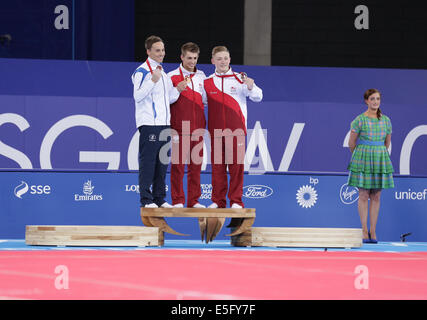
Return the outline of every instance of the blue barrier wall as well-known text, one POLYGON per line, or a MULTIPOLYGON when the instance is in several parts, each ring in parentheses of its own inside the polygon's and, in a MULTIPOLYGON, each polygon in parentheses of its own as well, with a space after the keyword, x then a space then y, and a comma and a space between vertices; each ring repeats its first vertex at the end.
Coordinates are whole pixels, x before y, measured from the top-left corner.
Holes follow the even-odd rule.
MULTIPOLYGON (((405 70, 235 66, 234 71, 246 71, 264 91, 264 100, 259 104, 248 102, 247 172, 264 173, 260 175, 246 174, 245 186, 266 186, 249 189, 272 195, 259 199, 245 198, 246 206, 257 208, 256 226, 297 226, 360 227, 356 203, 346 204, 340 200, 340 189, 349 200, 356 195, 344 187, 350 153, 346 145, 346 140, 351 120, 366 109, 361 98, 366 88, 377 87, 382 93, 382 111, 391 118, 393 126, 391 156, 396 174, 396 189, 384 191, 379 224, 378 237, 384 240, 399 240, 400 233, 413 232, 412 240, 427 241, 425 234, 426 216, 425 196, 427 169, 426 163, 427 145, 426 70, 405 70), (297 200, 297 192, 303 186, 310 186, 316 190, 319 199, 309 208, 301 207, 297 200), (312 172, 300 176, 294 172, 312 172), (336 172, 324 176, 319 172, 336 172)), ((137 131, 135 127, 131 75, 139 63, 0 59, 0 168, 9 169, 0 173, 1 189, 0 200, 0 238, 23 238, 25 224, 122 224, 140 225, 137 194, 133 190, 137 183, 137 131), (83 187, 89 180, 102 195, 103 201, 73 201, 74 195, 84 195, 83 187), (52 173, 44 169, 61 170, 76 170, 72 173, 52 173), (97 173, 89 173, 94 170, 104 171, 97 173), (31 169, 43 169, 32 173, 31 169)), ((179 231, 195 234, 185 222, 173 221, 179 231)), ((203 177, 202 191, 208 197, 210 178, 206 173, 203 177)), ((310 198, 312 190, 306 187, 298 195, 310 198)), ((213 65, 200 65, 207 75, 213 72, 213 65)), ((164 64, 166 71, 172 70, 178 64, 164 64)), ((202 170, 209 173, 209 156, 202 170)))
MULTIPOLYGON (((2 171, 0 175, 1 180, 0 189, 0 238, 24 238, 26 225, 142 225, 139 213, 139 198, 136 172, 125 173, 101 172, 28 172, 22 171, 8 172, 2 171)), ((357 210, 358 190, 346 185, 347 176, 338 174, 276 174, 245 175, 243 199, 246 207, 256 208, 255 227, 319 227, 360 228, 360 222, 357 210)), ((413 178, 400 176, 395 178, 396 189, 384 190, 377 228, 378 239, 385 241, 400 241, 400 234, 413 232, 407 241, 427 241, 427 211, 426 207, 427 185, 427 178, 413 178)), ((190 235, 188 239, 200 239, 197 218, 167 218, 170 225, 176 230, 190 235)), ((212 188, 210 174, 201 174, 201 204, 209 205, 212 188)), ((225 239, 229 229, 223 228, 217 239, 225 239)), ((168 174, 167 179, 167 200, 170 200, 170 178, 168 174)), ((167 234, 167 239, 176 239, 181 237, 167 234)))

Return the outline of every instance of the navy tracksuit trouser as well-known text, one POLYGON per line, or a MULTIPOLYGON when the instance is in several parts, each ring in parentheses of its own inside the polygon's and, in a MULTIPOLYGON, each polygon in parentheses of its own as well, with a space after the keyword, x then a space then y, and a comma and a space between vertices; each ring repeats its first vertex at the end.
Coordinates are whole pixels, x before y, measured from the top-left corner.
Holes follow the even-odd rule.
POLYGON ((140 133, 139 144, 139 179, 140 201, 142 207, 153 202, 159 206, 165 202, 166 192, 165 178, 169 162, 167 148, 166 144, 170 143, 170 134, 164 134, 165 137, 160 142, 160 135, 163 130, 169 130, 170 126, 146 126, 144 125, 138 128, 140 133), (163 145, 166 147, 162 149, 163 145))

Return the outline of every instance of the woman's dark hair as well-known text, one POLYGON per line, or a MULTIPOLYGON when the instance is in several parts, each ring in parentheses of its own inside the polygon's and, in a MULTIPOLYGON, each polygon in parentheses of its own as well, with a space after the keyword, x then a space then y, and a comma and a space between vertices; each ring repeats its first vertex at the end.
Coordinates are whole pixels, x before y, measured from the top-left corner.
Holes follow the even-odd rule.
MULTIPOLYGON (((381 92, 380 94, 379 90, 373 88, 365 91, 364 96, 364 100, 368 100, 368 99, 372 94, 377 93, 381 96, 381 92)), ((381 109, 379 107, 377 110, 377 118, 380 119, 382 115, 381 109)))

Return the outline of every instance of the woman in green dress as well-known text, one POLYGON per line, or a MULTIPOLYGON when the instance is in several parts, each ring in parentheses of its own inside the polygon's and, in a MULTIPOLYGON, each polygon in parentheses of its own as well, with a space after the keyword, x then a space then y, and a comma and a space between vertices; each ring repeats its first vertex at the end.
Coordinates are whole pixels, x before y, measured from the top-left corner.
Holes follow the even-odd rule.
POLYGON ((393 168, 388 151, 391 141, 392 126, 389 118, 381 112, 380 108, 381 97, 380 92, 376 89, 368 89, 364 95, 364 100, 367 106, 367 110, 363 113, 359 115, 352 121, 349 142, 349 147, 352 154, 351 160, 348 168, 349 172, 348 185, 359 188, 358 210, 362 226, 363 238, 363 243, 377 243, 376 228, 380 205, 380 197, 382 189, 394 187, 393 174, 393 168), (368 207, 370 215, 370 230, 368 230, 368 207))

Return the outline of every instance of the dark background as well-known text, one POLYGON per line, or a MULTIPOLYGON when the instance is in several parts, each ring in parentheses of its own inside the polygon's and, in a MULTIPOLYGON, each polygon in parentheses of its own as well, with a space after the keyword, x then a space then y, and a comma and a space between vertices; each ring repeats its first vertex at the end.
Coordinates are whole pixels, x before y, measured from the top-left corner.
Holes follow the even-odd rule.
MULTIPOLYGON (((210 63, 211 49, 217 45, 225 45, 231 50, 232 64, 243 64, 244 42, 244 0, 197 1, 193 0, 121 0, 0 0, 0 35, 8 34, 12 36, 12 41, 0 40, 0 57, 10 58, 60 59, 123 61, 144 61, 146 56, 144 45, 145 38, 153 34, 160 36, 166 43, 166 62, 177 62, 180 54, 180 46, 187 41, 197 42, 201 49, 199 63, 210 63), (59 4, 68 5, 70 17, 70 30, 56 30, 54 26, 54 8, 59 4)), ((296 66, 401 68, 427 69, 427 7, 420 1, 395 1, 309 0, 272 0, 272 28, 271 65, 296 66), (359 3, 369 7, 369 30, 356 30, 354 26, 355 15, 354 10, 359 3)))
POLYGON ((210 63, 212 47, 219 45, 225 45, 230 51, 234 64, 243 64, 243 46, 244 30, 243 26, 244 12, 244 0, 232 0, 198 1, 194 0, 180 1, 167 0, 163 1, 148 0, 146 1, 135 1, 135 60, 140 61, 146 59, 146 51, 143 43, 147 37, 153 34, 160 36, 165 42, 166 50, 165 62, 176 62, 181 54, 180 47, 185 43, 190 41, 198 44, 201 50, 199 63, 210 63))
POLYGON ((427 9, 425 1, 331 1, 320 1, 310 0, 288 1, 273 0, 272 21, 272 65, 310 66, 347 67, 427 68, 427 9), (354 9, 359 3, 369 7, 369 30, 357 30, 354 26, 354 20, 359 15, 354 13, 354 9))

